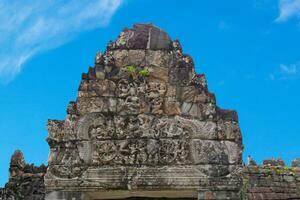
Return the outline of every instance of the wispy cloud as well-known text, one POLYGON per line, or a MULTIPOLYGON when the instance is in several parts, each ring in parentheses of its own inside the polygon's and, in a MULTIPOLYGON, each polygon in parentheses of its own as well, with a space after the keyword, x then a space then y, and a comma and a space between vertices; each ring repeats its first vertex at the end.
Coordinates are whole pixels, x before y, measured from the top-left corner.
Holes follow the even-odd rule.
POLYGON ((269 80, 287 80, 298 79, 300 74, 300 62, 295 63, 297 64, 289 64, 291 65, 282 64, 276 69, 271 73, 269 75, 269 80))
POLYGON ((299 64, 295 65, 297 64, 288 65, 290 66, 283 64, 280 65, 280 70, 281 74, 288 76, 292 76, 297 74, 298 72, 299 64))
POLYGON ((295 17, 300 18, 300 0, 280 0, 279 5, 280 14, 279 15, 276 20, 276 22, 282 22, 286 21, 291 18, 295 17))
POLYGON ((124 0, 66 0, 62 1, 46 0, 29 0, 25 1, 13 0, 1 0, 0 3, 0 75, 0 82, 7 82, 13 79, 21 70, 24 63, 33 56, 41 52, 58 47, 72 40, 82 32, 104 26, 108 24, 112 16, 124 0))

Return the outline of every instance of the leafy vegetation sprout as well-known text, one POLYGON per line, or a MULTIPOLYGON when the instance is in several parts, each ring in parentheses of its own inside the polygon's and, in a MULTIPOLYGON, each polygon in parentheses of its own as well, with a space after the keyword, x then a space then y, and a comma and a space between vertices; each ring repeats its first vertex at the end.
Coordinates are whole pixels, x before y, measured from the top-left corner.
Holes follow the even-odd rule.
POLYGON ((145 77, 150 75, 150 73, 148 69, 146 68, 144 69, 143 69, 139 71, 139 75, 144 76, 145 77))
POLYGON ((131 73, 129 74, 134 74, 136 71, 136 67, 132 65, 128 65, 127 68, 127 72, 131 73))
POLYGON ((137 69, 134 65, 128 65, 126 68, 128 73, 132 75, 138 75, 144 77, 146 77, 150 75, 150 72, 148 68, 141 69, 137 69))

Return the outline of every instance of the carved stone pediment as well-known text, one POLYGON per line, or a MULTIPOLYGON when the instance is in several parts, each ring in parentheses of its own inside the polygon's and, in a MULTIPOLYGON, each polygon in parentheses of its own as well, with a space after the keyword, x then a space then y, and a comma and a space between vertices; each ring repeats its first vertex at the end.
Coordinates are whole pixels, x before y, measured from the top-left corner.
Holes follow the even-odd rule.
POLYGON ((49 159, 49 167, 45 178, 46 188, 48 192, 48 199, 56 198, 60 195, 66 198, 85 199, 114 198, 114 193, 126 197, 144 194, 149 197, 163 194, 167 197, 176 197, 181 190, 182 197, 197 198, 197 192, 201 185, 199 180, 207 180, 220 177, 228 178, 242 165, 242 151, 241 136, 235 112, 222 110, 217 107, 214 95, 208 91, 205 76, 195 74, 193 61, 191 57, 182 53, 182 49, 178 41, 172 42, 166 33, 153 25, 146 24, 140 24, 131 29, 124 30, 115 42, 111 42, 103 54, 97 53, 95 61, 95 67, 91 67, 87 74, 83 74, 76 102, 71 102, 68 108, 68 115, 64 121, 50 120, 48 125, 49 133, 48 141, 51 148, 49 159))

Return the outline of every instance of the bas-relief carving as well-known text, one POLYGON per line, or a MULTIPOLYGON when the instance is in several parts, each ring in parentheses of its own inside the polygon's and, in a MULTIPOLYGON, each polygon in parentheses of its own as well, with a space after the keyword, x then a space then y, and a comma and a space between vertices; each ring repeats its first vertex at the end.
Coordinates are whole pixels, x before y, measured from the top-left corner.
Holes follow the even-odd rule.
POLYGON ((151 82, 150 84, 149 82, 148 90, 146 94, 146 97, 149 98, 153 98, 164 97, 167 87, 166 89, 166 84, 164 83, 155 83, 151 82))
POLYGON ((225 139, 238 142, 242 140, 240 130, 238 123, 231 121, 219 121, 217 125, 218 134, 218 138, 221 139, 225 139))
POLYGON ((213 140, 217 139, 217 126, 216 122, 210 121, 201 121, 194 119, 187 119, 177 116, 174 118, 177 119, 187 130, 191 135, 191 137, 195 138, 204 139, 209 139, 213 140))
POLYGON ((79 88, 77 101, 72 104, 72 108, 63 122, 49 122, 49 142, 51 149, 49 164, 49 174, 59 178, 53 178, 60 187, 68 187, 68 183, 82 186, 88 189, 92 186, 98 187, 109 188, 111 183, 117 187, 138 188, 139 184, 147 186, 156 185, 168 186, 172 185, 189 184, 197 185, 199 181, 190 182, 176 177, 180 174, 193 177, 198 176, 207 177, 226 176, 241 161, 241 140, 238 125, 230 121, 225 121, 217 115, 214 95, 208 92, 205 77, 201 75, 195 75, 192 57, 183 54, 179 43, 175 42, 173 47, 169 46, 165 49, 154 51, 150 49, 139 49, 140 46, 145 46, 144 41, 148 40, 150 36, 144 37, 143 32, 133 36, 140 39, 136 44, 125 36, 121 36, 115 45, 112 41, 103 55, 97 55, 95 68, 90 68, 88 73, 83 75, 83 79, 79 88), (148 67, 150 74, 146 77, 128 73, 126 65, 133 65, 138 68, 148 67), (131 44, 137 49, 127 49, 131 44), (78 177, 82 182, 76 182, 78 177))
POLYGON ((115 116, 114 118, 115 128, 116 126, 115 138, 119 139, 130 138, 140 137, 141 135, 141 131, 139 128, 139 120, 137 116, 115 116))
MULTIPOLYGON (((55 162, 48 162, 54 165, 62 162, 66 164, 60 169, 57 167, 53 167, 53 173, 57 176, 67 176, 68 172, 65 170, 69 167, 83 164, 102 165, 150 165, 189 164, 213 164, 226 165, 229 163, 235 163, 239 158, 240 154, 232 154, 228 157, 230 149, 236 150, 240 147, 234 143, 222 143, 205 139, 216 139, 217 135, 217 126, 215 122, 209 121, 204 122, 192 119, 188 119, 178 116, 157 118, 153 115, 142 114, 138 115, 107 115, 96 113, 82 117, 77 124, 76 128, 78 135, 76 137, 87 140, 77 145, 79 150, 74 151, 70 148, 66 148, 62 151, 59 147, 56 149, 52 149, 50 157, 55 158, 55 162), (81 159, 73 159, 77 157, 81 159)), ((78 167, 73 169, 79 169, 78 167)))
POLYGON ((208 137, 208 139, 215 139, 211 136, 216 132, 216 124, 213 122, 202 122, 195 120, 190 120, 177 116, 173 118, 164 117, 162 118, 155 118, 154 116, 145 114, 125 116, 120 115, 107 117, 99 114, 88 118, 89 125, 82 124, 83 128, 79 128, 80 131, 87 131, 89 139, 93 140, 92 161, 95 164, 107 164, 111 162, 118 164, 124 164, 133 165, 158 163, 163 164, 171 163, 176 159, 176 163, 183 163, 187 161, 191 151, 200 156, 199 158, 194 158, 196 164, 200 159, 202 163, 208 163, 215 159, 220 159, 214 155, 222 155, 221 149, 224 147, 217 146, 216 151, 213 146, 205 143, 204 148, 202 144, 194 145, 192 151, 189 143, 195 144, 194 140, 189 139, 196 138, 208 137), (211 154, 210 159, 208 160, 205 148, 207 147, 211 154), (200 155, 199 152, 205 152, 200 155), (203 160, 202 156, 206 156, 203 160))
POLYGON ((108 116, 109 117, 100 116, 93 121, 88 130, 89 139, 90 137, 92 140, 97 139, 108 139, 113 137, 115 132, 115 128, 113 123, 113 119, 112 118, 108 116))
POLYGON ((197 103, 193 103, 183 102, 182 105, 181 109, 183 114, 185 114, 200 118, 201 120, 205 120, 206 118, 210 119, 214 119, 213 118, 216 112, 216 106, 212 103, 207 103, 203 104, 197 103))
POLYGON ((129 140, 118 140, 110 141, 112 140, 98 141, 94 142, 93 148, 94 148, 93 152, 92 163, 102 165, 151 165, 149 166, 160 164, 158 165, 179 164, 189 164, 188 157, 190 153, 189 147, 189 143, 185 140, 151 139, 141 139, 139 140, 133 139, 129 140))
POLYGON ((225 146, 221 143, 217 141, 207 140, 202 140, 196 139, 192 141, 192 145, 193 157, 196 164, 215 164, 226 165, 229 163, 228 156, 228 152, 226 152, 226 150, 225 146))
POLYGON ((127 99, 118 99, 118 102, 117 111, 120 115, 133 114, 138 114, 140 109, 140 101, 139 97, 135 96, 129 96, 125 98, 127 99))
POLYGON ((50 153, 48 162, 49 166, 49 171, 50 171, 52 175, 59 177, 68 177, 66 178, 78 177, 84 170, 83 160, 80 158, 78 149, 76 144, 70 142, 66 142, 66 143, 57 144, 55 147, 51 148, 51 153, 50 153))
POLYGON ((184 137, 193 138, 212 139, 216 139, 217 130, 216 123, 211 121, 202 122, 194 119, 186 119, 178 116, 172 117, 166 117, 156 118, 155 115, 144 114, 134 115, 115 115, 91 114, 92 115, 83 117, 79 122, 77 128, 79 138, 92 139, 114 139, 135 138, 137 137, 142 138, 146 137, 151 138, 186 138, 184 137), (82 134, 82 132, 86 133, 88 134, 82 134))
MULTIPOLYGON (((91 135, 89 134, 91 129, 91 127, 96 126, 94 125, 98 123, 96 122, 100 122, 105 119, 105 116, 101 113, 89 113, 91 114, 87 114, 79 118, 77 122, 76 123, 75 129, 77 136, 79 140, 89 141, 91 139, 90 137, 91 135)), ((101 125, 99 124, 98 124, 99 126, 101 125)))
POLYGON ((166 83, 157 83, 149 82, 151 83, 140 81, 129 81, 126 79, 119 80, 117 93, 119 97, 118 104, 117 112, 121 114, 133 114, 144 113, 163 114, 163 106, 164 98, 166 91, 166 83))
POLYGON ((137 94, 137 83, 129 81, 128 79, 121 79, 118 83, 118 88, 117 93, 119 97, 121 97, 136 96, 137 94))
POLYGON ((195 164, 213 164, 226 165, 233 164, 231 165, 241 164, 240 162, 242 154, 242 149, 240 145, 231 141, 225 141, 205 140, 196 139, 192 140, 192 153, 195 164))

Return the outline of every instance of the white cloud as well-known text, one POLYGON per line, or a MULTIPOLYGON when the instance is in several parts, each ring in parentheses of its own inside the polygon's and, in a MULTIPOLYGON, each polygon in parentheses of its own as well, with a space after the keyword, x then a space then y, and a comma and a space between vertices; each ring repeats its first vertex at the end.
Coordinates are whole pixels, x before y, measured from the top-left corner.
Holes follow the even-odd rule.
POLYGON ((292 64, 288 65, 284 64, 279 65, 279 67, 273 71, 273 72, 268 75, 268 79, 271 80, 287 80, 298 79, 300 74, 299 75, 300 69, 300 62, 295 63, 297 64, 292 64))
POLYGON ((280 13, 276 20, 276 22, 282 22, 286 21, 291 18, 294 17, 300 18, 300 0, 280 0, 279 7, 280 13))
POLYGON ((1 0, 0 5, 0 82, 7 82, 13 79, 21 70, 24 63, 33 56, 41 52, 58 47, 75 38, 79 33, 107 25, 112 16, 124 0, 66 0, 62 1, 54 0, 28 0, 24 1, 14 0, 1 0))

